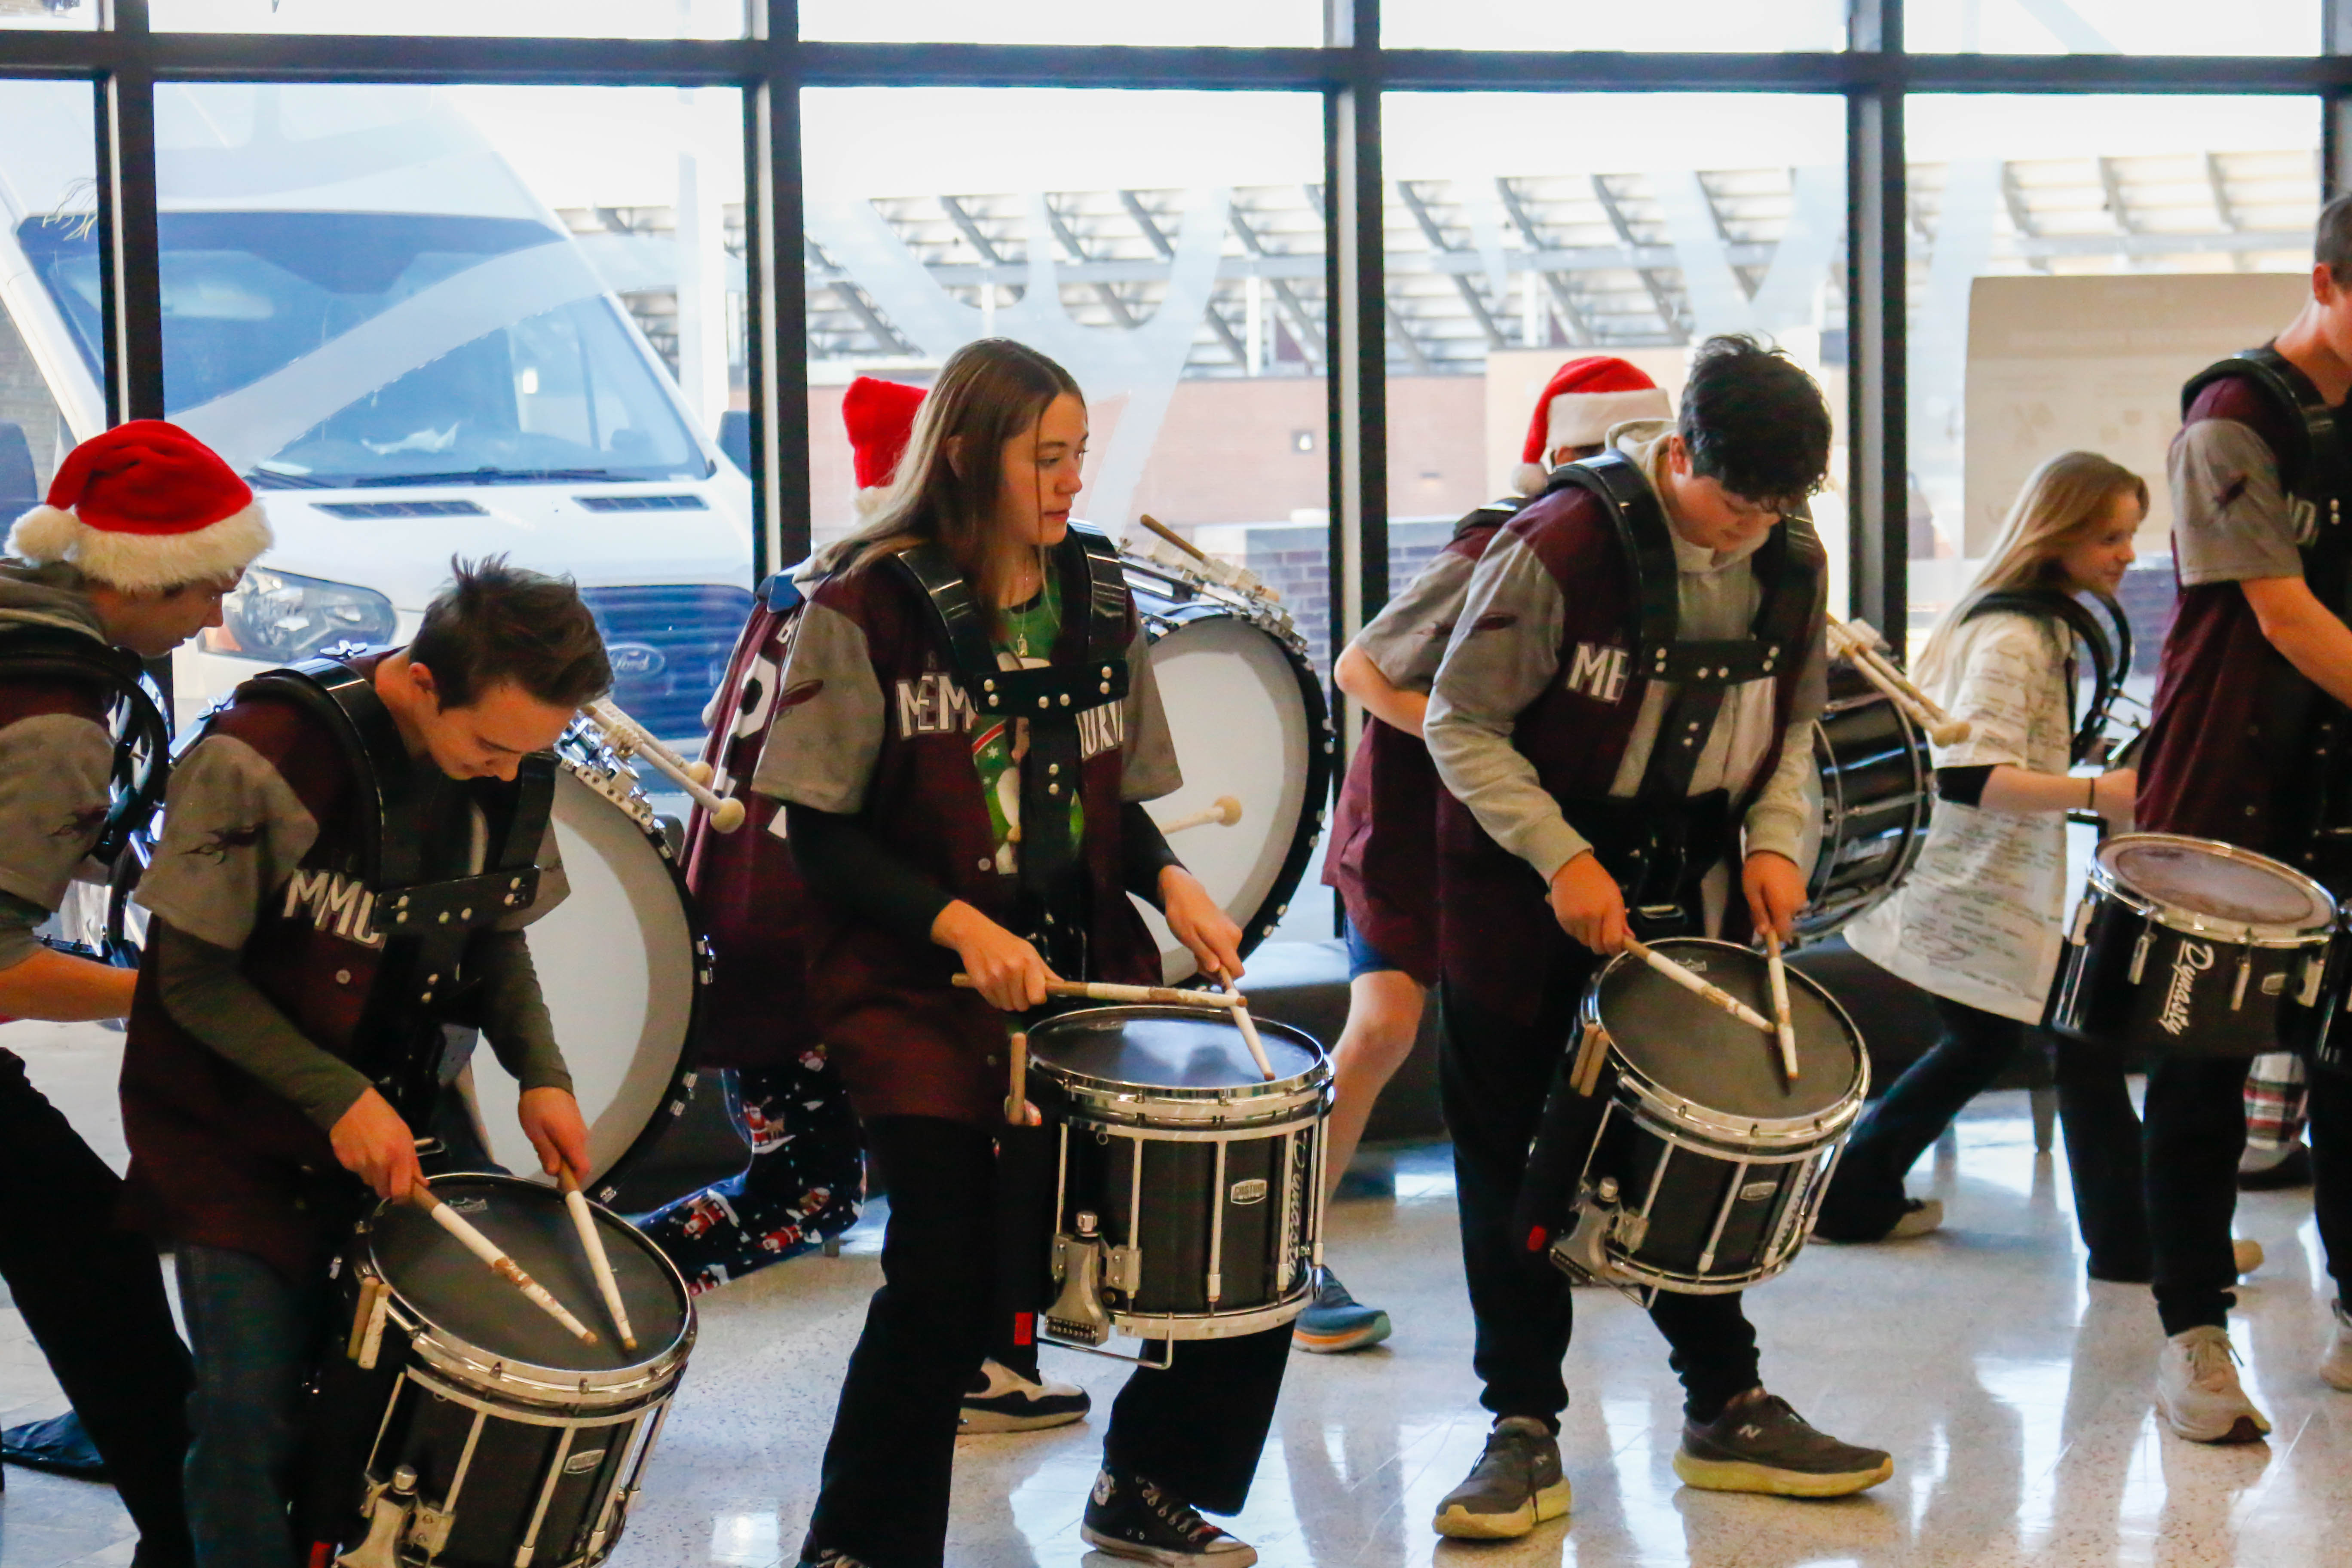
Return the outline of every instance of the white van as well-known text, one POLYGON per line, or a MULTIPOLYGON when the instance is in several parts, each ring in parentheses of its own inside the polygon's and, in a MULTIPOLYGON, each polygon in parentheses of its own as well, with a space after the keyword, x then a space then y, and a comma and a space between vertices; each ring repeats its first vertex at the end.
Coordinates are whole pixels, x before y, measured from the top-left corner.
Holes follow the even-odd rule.
MULTIPOLYGON (((604 630, 618 679, 615 700, 659 736, 690 740, 751 603, 751 483, 691 414, 665 366, 579 243, 465 117, 429 88, 167 83, 156 94, 167 416, 210 443, 255 484, 278 539, 226 607, 226 623, 176 656, 176 717, 182 724, 260 668, 303 658, 339 640, 397 641, 410 635, 453 554, 506 553, 520 565, 574 575, 604 630)), ((54 402, 61 432, 0 423, 0 508, 20 509, 63 446, 103 426, 100 246, 71 164, 89 160, 42 107, 51 84, 9 84, 0 97, 1 300, 19 343, 0 342, 0 415, 23 407, 22 383, 35 372, 54 402)), ((83 116, 88 86, 58 83, 83 116)))

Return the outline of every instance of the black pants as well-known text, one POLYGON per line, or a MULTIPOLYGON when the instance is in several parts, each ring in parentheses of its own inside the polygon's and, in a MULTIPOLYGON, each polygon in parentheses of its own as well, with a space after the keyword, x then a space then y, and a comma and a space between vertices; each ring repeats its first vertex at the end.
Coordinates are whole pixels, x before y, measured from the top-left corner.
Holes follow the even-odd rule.
MULTIPOLYGON (((1867 1241, 1884 1237, 1904 1212, 1906 1173, 1965 1107, 2025 1049, 2042 1049, 2046 1037, 2032 1026, 1946 998, 1930 996, 1944 1031, 1934 1047, 1906 1068, 1861 1121, 1841 1157, 1836 1177, 1821 1210, 1817 1232, 1826 1239, 1867 1241)), ((2079 1223, 2095 1275, 2138 1279, 2147 1270, 2147 1243, 2140 1171, 2138 1129, 2126 1100, 2120 1122, 2096 1070, 2084 1074, 2082 1054, 2069 1047, 2060 1053, 2057 1088, 2079 1223)))
MULTIPOLYGON (((1573 1300, 1568 1279, 1544 1258, 1527 1252, 1514 1220, 1532 1143, 1572 1032, 1574 1009, 1595 963, 1588 960, 1553 975, 1534 1023, 1522 1025, 1466 1002, 1451 983, 1441 982, 1440 1089, 1454 1152, 1464 1261, 1475 1325, 1474 1368, 1483 1385, 1482 1404, 1497 1416, 1536 1416, 1555 1428, 1570 1400, 1560 1367, 1572 1334, 1573 1300)), ((1713 1420, 1731 1398, 1759 1384, 1756 1337, 1738 1293, 1702 1296, 1660 1292, 1649 1315, 1670 1345, 1669 1363, 1685 1384, 1686 1415, 1700 1423, 1713 1420)))
MULTIPOLYGON (((942 1561, 959 1405, 995 1334, 995 1157, 992 1136, 985 1130, 936 1119, 884 1117, 866 1122, 869 1152, 887 1184, 890 1211, 882 1256, 883 1279, 847 1369, 803 1556, 833 1548, 882 1568, 929 1568, 942 1561)), ((1242 1338, 1178 1343, 1169 1370, 1138 1369, 1116 1400, 1105 1442, 1105 1463, 1152 1479, 1204 1511, 1232 1513, 1243 1507, 1270 1426, 1290 1347, 1286 1325, 1242 1338)))
POLYGON ((113 1225, 121 1181, 27 1079, 18 1057, 0 1049, 0 1271, 39 1347, 108 1468, 109 1474, 141 1533, 138 1568, 163 1568, 194 1562, 183 1502, 182 1471, 188 1443, 185 1409, 192 1381, 189 1357, 172 1320, 156 1253, 149 1242, 113 1225))

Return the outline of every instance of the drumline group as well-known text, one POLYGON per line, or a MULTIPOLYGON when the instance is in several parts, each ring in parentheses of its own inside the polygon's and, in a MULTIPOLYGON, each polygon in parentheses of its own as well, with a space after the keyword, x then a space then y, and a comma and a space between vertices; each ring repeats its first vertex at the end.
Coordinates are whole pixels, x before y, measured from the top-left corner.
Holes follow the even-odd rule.
MULTIPOLYGON (((767 584, 722 689, 695 864, 743 914, 743 961, 710 978, 782 1026, 745 1063, 839 1072, 889 1215, 877 1289, 845 1372, 801 1561, 847 1568, 941 1562, 958 1432, 1055 1426, 1086 1414, 1087 1395, 1042 1373, 1037 1345, 1144 1344, 1111 1412, 1081 1535, 1114 1557, 1244 1568, 1255 1552, 1208 1520, 1246 1500, 1292 1350, 1353 1351, 1391 1332, 1323 1264, 1320 1216, 1433 994, 1487 1445, 1433 1521, 1448 1537, 1514 1538, 1570 1509, 1558 1443, 1577 1283, 1610 1283, 1642 1301, 1685 1393, 1675 1473, 1691 1487, 1814 1498, 1888 1479, 1892 1457, 1819 1431, 1767 1386, 1741 1290, 1784 1269, 1808 1237, 1865 1244, 1926 1234, 1941 1212, 1902 1188, 1917 1155, 2048 1025, 2090 1274, 2150 1284, 2165 1331, 2156 1404, 2183 1438, 2250 1442, 2269 1428, 2236 1379, 2226 1320, 2250 1255, 2230 1236, 2250 1059, 2294 1052, 2307 1089, 2319 1228, 2333 1269, 2352 1267, 2341 1008, 2352 974, 2335 899, 2352 889, 2338 720, 2352 704, 2352 473, 2334 419, 2352 384, 2352 201, 2320 216, 2310 300, 2273 342, 2194 378, 2168 462, 2179 597, 2137 767, 2113 767, 2075 710, 2078 642, 2100 668, 2102 715, 2123 667, 2076 601, 2116 594, 2149 506, 2144 481, 2094 453, 2056 455, 2029 479, 1979 575, 1899 680, 1827 614, 1829 572, 1806 502, 1826 480, 1832 422, 1820 388, 1783 353, 1730 335, 1695 350, 1677 409, 1633 366, 1599 356, 1564 365, 1537 405, 1515 498, 1482 508, 1338 658, 1333 678, 1366 711, 1325 861, 1347 913, 1351 1014, 1335 1052, 1252 1013, 1238 990, 1249 942, 1145 808, 1184 783, 1125 556, 1073 515, 1088 436, 1085 398, 1060 365, 1008 339, 966 344, 924 392, 863 382, 850 399, 868 515, 852 535, 767 584), (1932 1001, 1944 1034, 1867 1111, 1868 1058, 1840 1003, 1778 954, 1832 878, 1814 868, 1826 734, 1861 704, 1883 704, 1902 791, 1844 807, 1823 855, 1870 858, 1853 821, 1895 820, 1885 883, 1839 904, 1853 950, 1932 1001), (2062 872, 2067 813, 2114 827, 2070 924, 2062 872), (1217 991, 1171 991, 1140 900, 1217 991)), ((0 562, 0 1015, 128 1021, 121 1098, 132 1166, 120 1182, 0 1052, 4 1276, 140 1529, 140 1564, 593 1563, 616 1543, 694 1336, 688 1283, 645 1234, 581 1199, 601 1174, 524 932, 568 891, 551 818, 558 743, 648 749, 603 699, 613 669, 574 586, 495 561, 460 563, 405 648, 344 647, 246 683, 175 758, 140 884, 145 953, 78 951, 37 936, 77 876, 152 812, 166 759, 140 668, 206 627, 270 535, 249 487, 184 431, 142 420, 75 447, 0 562), (552 1186, 491 1176, 453 1039, 477 1030, 520 1087, 519 1121, 552 1186), (179 1341, 154 1260, 173 1253, 189 1342, 179 1341)), ((2352 1392, 2352 1319, 2341 1305, 2321 1378, 2352 1392)))

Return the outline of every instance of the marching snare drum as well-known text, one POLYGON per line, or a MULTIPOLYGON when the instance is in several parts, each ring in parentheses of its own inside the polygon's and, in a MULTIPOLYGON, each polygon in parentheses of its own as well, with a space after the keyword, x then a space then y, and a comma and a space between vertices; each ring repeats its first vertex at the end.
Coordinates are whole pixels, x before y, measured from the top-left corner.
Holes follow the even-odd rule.
POLYGON ((2070 1038, 2137 1053, 2249 1058, 2292 1043, 2320 998, 2337 908, 2322 886, 2278 861, 2225 843, 2168 834, 2143 833, 2113 836, 2097 847, 2045 1007, 2044 1026, 2070 1038))
MULTIPOLYGON (((1793 1082, 1783 1079, 1777 1039, 1687 992, 1631 954, 1620 954, 1601 970, 1585 992, 1572 1062, 1590 1066, 1598 1118, 1570 1119, 1579 1150, 1538 1152, 1531 1163, 1574 1173, 1564 1207, 1574 1216, 1549 1245, 1552 1261, 1569 1274, 1634 1289, 1709 1294, 1742 1289, 1784 1271, 1807 1240, 1845 1136, 1863 1110, 1870 1075, 1861 1037, 1843 1008, 1812 978, 1791 967, 1786 972, 1801 1072, 1793 1082)), ((1759 953, 1724 942, 1694 938, 1660 940, 1652 947, 1770 1016, 1767 960, 1759 953)))
POLYGON ((602 1208, 593 1212, 639 1348, 625 1351, 615 1335, 562 1197, 546 1187, 510 1177, 467 1174, 435 1179, 432 1191, 508 1252, 526 1273, 600 1332, 594 1346, 575 1340, 418 1208, 385 1203, 362 1222, 345 1257, 338 1347, 320 1377, 313 1446, 341 1456, 331 1434, 356 1434, 364 1456, 341 1500, 351 1538, 366 1541, 345 1559, 358 1568, 433 1563, 440 1568, 587 1568, 616 1545, 696 1336, 695 1315, 678 1272, 640 1232, 602 1208))
MULTIPOLYGON (((1150 644, 1150 660, 1177 749, 1184 787, 1148 805, 1156 821, 1172 822, 1231 795, 1244 806, 1238 824, 1187 830, 1175 847, 1186 866, 1242 930, 1244 954, 1273 931, 1296 890, 1323 826, 1334 744, 1323 689, 1287 613, 1270 597, 1236 589, 1161 560, 1124 554, 1127 578, 1150 644)), ((1138 903, 1160 948, 1165 980, 1172 984, 1195 972, 1194 958, 1169 931, 1158 911, 1138 903)))
POLYGON ((1829 696, 1822 716, 1812 728, 1816 767, 1805 776, 1808 813, 1805 843, 1813 852, 1806 907, 1795 923, 1798 943, 1822 941, 1887 897, 1909 872, 1925 841, 1933 803, 1933 769, 1926 738, 1907 713, 1859 674, 1847 660, 1829 665, 1829 696))
POLYGON ((1277 1078, 1265 1079, 1226 1010, 1151 1006, 1088 1007, 1051 1017, 1028 1032, 1032 1096, 1058 1131, 1053 1270, 1055 1295, 1041 1331, 1049 1340, 1092 1349, 1118 1332, 1150 1341, 1210 1339, 1246 1334, 1290 1321, 1311 1301, 1322 1218, 1323 1122, 1330 1103, 1330 1070, 1321 1049, 1303 1033, 1267 1020, 1255 1023, 1277 1078))

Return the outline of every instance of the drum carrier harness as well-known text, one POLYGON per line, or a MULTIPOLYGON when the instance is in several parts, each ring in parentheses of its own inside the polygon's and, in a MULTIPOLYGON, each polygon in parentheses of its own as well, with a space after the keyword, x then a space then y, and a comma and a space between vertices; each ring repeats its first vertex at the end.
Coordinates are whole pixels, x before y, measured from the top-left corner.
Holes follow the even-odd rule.
MULTIPOLYGON (((1555 468, 1545 493, 1577 488, 1599 500, 1617 534, 1631 585, 1627 626, 1631 672, 1642 680, 1675 683, 1635 795, 1562 801, 1563 813, 1621 885, 1637 938, 1704 933, 1698 885, 1724 851, 1736 820, 1727 790, 1690 796, 1689 786, 1729 689, 1776 675, 1785 659, 1807 657, 1806 632, 1825 554, 1809 518, 1789 515, 1750 558, 1762 592, 1748 637, 1679 640, 1679 570, 1664 508, 1636 463, 1621 452, 1611 451, 1555 468)), ((1638 687, 1625 700, 1640 702, 1638 687)))
MULTIPOLYGON (((1116 545, 1097 529, 1073 522, 1055 552, 1051 570, 1061 570, 1076 554, 1087 584, 1081 661, 1020 669, 1000 669, 984 614, 950 554, 938 542, 924 542, 891 557, 891 564, 923 594, 945 643, 954 675, 981 716, 1026 721, 1027 749, 1021 768, 1020 821, 1024 825, 1063 820, 1082 775, 1078 716, 1088 709, 1124 700, 1129 688, 1128 589, 1116 545)), ((1023 835, 1018 858, 1019 922, 1051 966, 1066 977, 1088 974, 1086 918, 1067 902, 1081 868, 1077 847, 1059 830, 1023 835)))
POLYGON ((366 675, 331 656, 269 671, 240 684, 236 697, 273 697, 291 701, 323 722, 335 737, 354 782, 354 807, 361 815, 360 878, 372 899, 372 921, 384 940, 377 973, 348 1057, 414 1129, 426 1127, 438 1091, 445 1023, 461 1021, 471 985, 462 965, 470 935, 535 902, 541 876, 536 858, 549 825, 557 766, 551 753, 523 756, 515 783, 467 791, 488 826, 481 870, 468 877, 424 880, 426 846, 416 826, 419 795, 431 781, 409 754, 388 709, 366 675))
POLYGON ((2116 702, 2124 699, 2123 682, 2132 665, 2134 650, 2128 619, 2120 605, 2104 592, 2092 595, 2104 609, 2115 634, 2112 639, 2077 596, 2053 586, 2000 590, 1984 595, 1961 616, 1963 623, 1985 615, 2010 613, 2056 622, 2070 643, 2079 641, 2087 651, 2092 666, 2094 697, 2089 709, 2076 717, 2077 695, 2074 682, 2068 682, 2067 696, 2072 733, 2069 763, 2075 765, 2106 758, 2105 741, 2116 702))
MULTIPOLYGON (((2290 497, 2312 510, 2309 524, 2297 530, 2305 580, 2323 607, 2352 624, 2352 531, 2343 515, 2343 500, 2352 493, 2352 456, 2347 453, 2336 412, 2304 372, 2268 344, 2230 356, 2200 371, 2185 384, 2180 397, 2184 419, 2198 395, 2212 381, 2235 376, 2252 382, 2277 408, 2293 416, 2289 426, 2302 437, 2294 450, 2278 452, 2282 487, 2290 497)), ((2300 700, 2287 714, 2305 738, 2307 765, 2281 784, 2277 802, 2281 833, 2272 853, 2335 889, 2352 880, 2352 777, 2347 777, 2342 742, 2347 738, 2347 710, 2306 680, 2289 684, 2300 700)))

